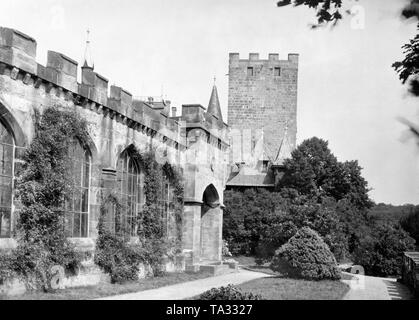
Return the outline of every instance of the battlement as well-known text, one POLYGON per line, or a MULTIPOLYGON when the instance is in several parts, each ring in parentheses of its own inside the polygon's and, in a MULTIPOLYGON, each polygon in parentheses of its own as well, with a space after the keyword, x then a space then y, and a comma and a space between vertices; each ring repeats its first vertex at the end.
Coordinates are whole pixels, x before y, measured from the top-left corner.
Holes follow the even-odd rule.
MULTIPOLYGON (((140 128, 144 132, 154 135, 159 134, 163 140, 169 139, 182 145, 186 142, 180 140, 181 123, 177 120, 182 120, 186 122, 194 121, 199 118, 206 119, 211 117, 207 114, 202 118, 198 109, 189 108, 185 105, 185 111, 190 115, 185 117, 170 117, 171 105, 170 101, 150 98, 144 99, 136 99, 124 88, 114 85, 109 86, 109 80, 105 77, 94 71, 93 67, 86 65, 81 66, 81 83, 77 82, 78 72, 78 62, 62 53, 48 50, 46 66, 36 63, 36 56, 37 43, 35 39, 14 29, 0 27, 0 74, 8 74, 15 80, 22 80, 25 85, 32 85, 36 88, 44 87, 47 93, 53 92, 58 96, 62 96, 67 100, 72 100, 74 104, 95 109, 133 127, 140 128), (190 114, 196 111, 196 115, 190 114)), ((225 130, 227 126, 223 123, 218 125, 219 129, 225 130)))
POLYGON ((259 53, 249 53, 248 59, 240 59, 240 54, 238 53, 230 53, 229 56, 230 63, 239 62, 249 62, 266 61, 285 62, 298 63, 299 55, 300 54, 292 53, 288 54, 288 59, 286 60, 280 60, 279 58, 279 54, 277 53, 269 53, 268 55, 268 59, 260 59, 260 57, 259 53))

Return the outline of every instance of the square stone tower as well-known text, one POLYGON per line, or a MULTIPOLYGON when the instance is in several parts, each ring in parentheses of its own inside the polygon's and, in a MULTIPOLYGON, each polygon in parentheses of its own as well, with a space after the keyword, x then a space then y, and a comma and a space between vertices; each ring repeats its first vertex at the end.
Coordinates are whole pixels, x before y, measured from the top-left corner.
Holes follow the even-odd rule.
POLYGON ((253 175, 261 174, 259 178, 253 177, 253 184, 271 184, 263 173, 269 173, 269 168, 281 166, 284 159, 289 157, 291 152, 296 147, 297 119, 297 96, 298 66, 299 54, 289 54, 287 60, 279 60, 279 54, 269 54, 268 59, 260 59, 258 53, 250 53, 249 59, 240 59, 239 53, 230 53, 229 58, 228 124, 230 128, 230 142, 231 146, 230 161, 233 171, 247 170, 246 174, 253 172, 253 175))

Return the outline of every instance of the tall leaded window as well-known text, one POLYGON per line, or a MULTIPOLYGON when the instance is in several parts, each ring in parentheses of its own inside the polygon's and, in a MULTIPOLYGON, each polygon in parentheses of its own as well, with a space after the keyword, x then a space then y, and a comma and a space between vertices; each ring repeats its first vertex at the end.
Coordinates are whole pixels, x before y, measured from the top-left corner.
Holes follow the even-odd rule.
POLYGON ((73 195, 66 203, 66 231, 68 237, 79 238, 88 237, 88 223, 89 201, 90 168, 90 152, 80 144, 79 140, 74 140, 69 149, 69 156, 71 163, 71 171, 74 183, 73 195))
POLYGON ((13 172, 14 150, 14 139, 10 133, 0 121, 0 238, 7 238, 11 237, 11 224, 12 194, 13 172))
POLYGON ((164 176, 161 187, 161 193, 159 201, 159 205, 161 213, 164 223, 165 231, 166 235, 170 237, 172 232, 171 231, 175 223, 174 218, 175 203, 174 198, 174 190, 168 179, 164 176))
POLYGON ((137 162, 132 158, 126 149, 121 155, 118 161, 117 168, 118 179, 122 204, 121 222, 121 226, 128 232, 130 236, 136 236, 137 231, 136 224, 138 215, 142 209, 144 202, 144 193, 143 186, 145 181, 137 162))

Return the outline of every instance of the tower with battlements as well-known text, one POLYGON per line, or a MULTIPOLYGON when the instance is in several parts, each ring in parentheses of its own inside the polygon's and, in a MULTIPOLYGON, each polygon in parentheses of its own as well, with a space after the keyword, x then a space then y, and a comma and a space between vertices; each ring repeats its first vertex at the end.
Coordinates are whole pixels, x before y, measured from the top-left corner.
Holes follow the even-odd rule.
POLYGON ((296 146, 297 120, 297 96, 298 66, 299 54, 289 54, 287 60, 280 60, 278 54, 269 54, 267 59, 261 59, 257 53, 250 53, 249 59, 240 59, 239 53, 230 53, 229 62, 228 121, 230 132, 230 159, 231 175, 227 187, 274 187, 274 174, 296 146))

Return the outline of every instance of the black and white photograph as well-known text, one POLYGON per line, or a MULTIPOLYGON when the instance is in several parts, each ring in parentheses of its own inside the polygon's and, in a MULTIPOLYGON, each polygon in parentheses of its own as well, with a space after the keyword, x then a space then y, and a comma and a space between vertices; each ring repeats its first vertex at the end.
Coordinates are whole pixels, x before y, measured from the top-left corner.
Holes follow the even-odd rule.
POLYGON ((130 300, 145 309, 154 310, 156 319, 224 318, 263 319, 259 312, 280 309, 281 301, 405 300, 416 301, 419 297, 419 0, 0 0, 0 309, 12 300, 130 300))

